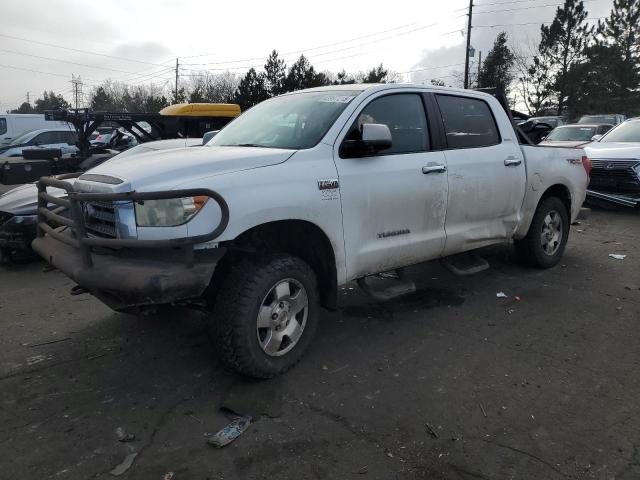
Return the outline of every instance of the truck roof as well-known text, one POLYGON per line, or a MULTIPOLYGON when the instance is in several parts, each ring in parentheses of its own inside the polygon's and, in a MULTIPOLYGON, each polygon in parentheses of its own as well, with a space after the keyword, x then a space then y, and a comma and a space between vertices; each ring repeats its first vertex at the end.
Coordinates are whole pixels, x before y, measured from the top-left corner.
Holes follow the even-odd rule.
POLYGON ((410 83, 362 83, 358 84, 352 84, 334 85, 311 88, 288 93, 289 94, 304 92, 339 91, 354 91, 361 92, 369 90, 388 90, 400 88, 416 88, 428 90, 435 90, 445 92, 461 93, 467 95, 471 94, 474 95, 492 97, 488 93, 467 89, 420 84, 410 83))

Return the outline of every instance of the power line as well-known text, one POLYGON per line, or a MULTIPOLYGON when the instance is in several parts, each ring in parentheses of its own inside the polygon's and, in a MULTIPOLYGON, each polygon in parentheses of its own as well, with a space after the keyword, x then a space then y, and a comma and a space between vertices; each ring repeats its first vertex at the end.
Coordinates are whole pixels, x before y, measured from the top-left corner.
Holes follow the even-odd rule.
MULTIPOLYGON (((538 5, 523 7, 504 9, 486 11, 474 12, 477 14, 483 14, 494 13, 507 12, 525 10, 540 8, 564 6, 564 3, 555 3, 557 4, 552 4, 538 5)), ((594 0, 582 0, 583 2, 590 1, 596 1, 594 0)), ((479 6, 481 5, 476 5, 479 6)))
MULTIPOLYGON (((413 23, 407 24, 389 29, 368 34, 363 36, 355 37, 350 39, 305 49, 306 50, 300 50, 282 53, 285 55, 293 54, 311 51, 354 41, 398 30, 417 24, 413 23)), ((251 61, 260 60, 264 57, 254 57, 254 58, 224 62, 211 62, 208 64, 240 63, 246 61, 251 61)), ((200 55, 182 56, 179 58, 193 58, 205 56, 211 56, 215 54, 198 54, 200 55)))
POLYGON ((44 46, 82 53, 97 56, 116 59, 130 62, 158 66, 164 66, 156 63, 122 57, 118 56, 95 52, 49 43, 5 34, 0 34, 0 37, 8 38, 44 46))
POLYGON ((135 72, 131 72, 122 70, 85 64, 56 58, 36 55, 4 49, 0 49, 0 52, 9 53, 9 54, 18 55, 35 58, 53 61, 91 68, 122 73, 135 74, 135 72))
MULTIPOLYGON (((518 26, 535 25, 550 24, 554 22, 550 21, 548 22, 538 22, 516 23, 503 24, 483 25, 474 25, 474 28, 490 28, 510 26, 518 26)), ((605 16, 601 17, 589 17, 584 20, 599 20, 609 18, 605 16)))

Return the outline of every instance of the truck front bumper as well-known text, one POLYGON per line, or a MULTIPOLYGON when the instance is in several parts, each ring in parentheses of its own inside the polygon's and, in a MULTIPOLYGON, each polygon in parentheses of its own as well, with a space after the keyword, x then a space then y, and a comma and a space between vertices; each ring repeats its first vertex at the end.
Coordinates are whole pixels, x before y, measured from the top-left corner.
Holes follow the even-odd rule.
POLYGON ((148 253, 119 251, 104 253, 91 253, 92 263, 89 267, 84 263, 80 251, 48 235, 34 239, 32 245, 33 249, 51 264, 110 307, 117 311, 134 312, 150 306, 175 303, 201 297, 208 285, 218 262, 226 251, 225 247, 197 251, 191 266, 185 263, 183 253, 169 250, 153 251, 148 253))
POLYGON ((42 177, 38 184, 38 233, 31 246, 38 254, 109 306, 118 311, 139 311, 145 307, 180 302, 201 297, 210 282, 216 265, 225 252, 224 248, 196 249, 196 245, 206 243, 218 237, 226 228, 229 218, 229 210, 225 200, 216 192, 208 189, 197 189, 149 192, 103 193, 86 193, 76 191, 73 185, 63 180, 80 174, 71 174, 53 178, 42 177), (85 219, 85 202, 100 201, 113 202, 122 201, 131 202, 177 198, 204 195, 217 202, 221 210, 221 217, 218 226, 209 233, 187 237, 158 240, 146 240, 96 237, 88 234, 85 219), (47 193, 48 186, 64 189, 67 193, 67 198, 58 198, 47 193), (60 206, 52 211, 48 207, 50 203, 60 206), (69 216, 61 215, 68 210, 69 216))

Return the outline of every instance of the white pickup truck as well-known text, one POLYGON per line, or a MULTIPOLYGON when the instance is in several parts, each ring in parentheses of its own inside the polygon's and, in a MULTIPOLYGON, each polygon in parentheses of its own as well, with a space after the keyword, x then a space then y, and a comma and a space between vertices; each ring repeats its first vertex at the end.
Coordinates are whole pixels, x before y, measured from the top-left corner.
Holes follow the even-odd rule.
POLYGON ((360 85, 315 88, 284 95, 261 103, 234 120, 205 145, 140 154, 134 162, 114 158, 80 176, 73 185, 63 179, 44 178, 39 183, 39 233, 32 246, 44 258, 106 304, 119 311, 138 311, 164 304, 191 305, 209 311, 212 337, 223 362, 244 375, 267 378, 285 371, 300 359, 315 332, 321 306, 336 308, 338 288, 352 280, 514 239, 517 255, 532 266, 552 268, 563 254, 571 225, 584 201, 590 165, 582 150, 521 145, 509 115, 497 99, 484 93, 415 85, 360 85), (47 194, 47 186, 68 190, 66 200, 47 194), (60 205, 59 210, 46 209, 49 202, 60 205), (69 219, 59 212, 70 208, 69 219))

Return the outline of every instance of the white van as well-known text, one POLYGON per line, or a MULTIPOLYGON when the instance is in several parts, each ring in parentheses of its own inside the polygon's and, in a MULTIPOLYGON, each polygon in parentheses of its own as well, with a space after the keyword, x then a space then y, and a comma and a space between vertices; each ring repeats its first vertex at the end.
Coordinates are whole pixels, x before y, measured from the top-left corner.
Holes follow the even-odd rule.
POLYGON ((73 130, 72 126, 66 122, 60 121, 46 121, 44 114, 0 114, 0 144, 9 144, 11 140, 28 131, 39 129, 71 128, 73 130))

